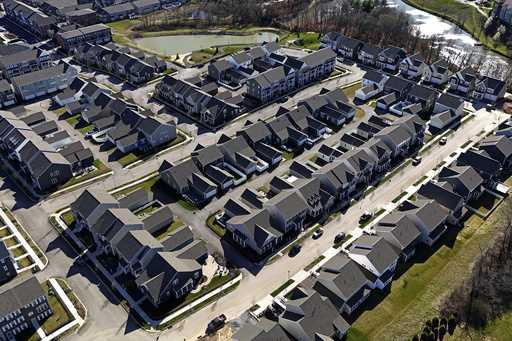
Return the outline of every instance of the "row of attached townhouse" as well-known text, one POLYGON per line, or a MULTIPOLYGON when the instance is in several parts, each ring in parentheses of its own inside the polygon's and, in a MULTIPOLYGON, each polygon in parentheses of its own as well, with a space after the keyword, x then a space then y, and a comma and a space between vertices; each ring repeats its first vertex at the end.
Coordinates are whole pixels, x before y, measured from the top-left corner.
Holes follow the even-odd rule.
POLYGON ((420 119, 411 115, 400 119, 396 122, 381 128, 373 137, 359 147, 355 147, 336 157, 333 161, 322 167, 294 162, 289 170, 291 181, 288 185, 284 179, 273 179, 270 184, 271 192, 279 194, 268 198, 250 190, 245 191, 240 202, 229 201, 224 208, 224 214, 222 218, 235 241, 243 247, 248 248, 259 256, 273 251, 283 239, 303 228, 306 221, 311 222, 320 219, 323 215, 346 206, 366 189, 371 182, 388 171, 392 162, 402 158, 423 142, 424 124, 420 119), (294 192, 295 200, 285 199, 294 192), (284 205, 275 213, 271 207, 278 207, 284 205), (305 187, 309 194, 300 194, 305 187), (287 204, 293 205, 294 209, 288 209, 287 204), (277 217, 286 214, 290 212, 289 216, 277 217), (316 190, 311 190, 313 182, 316 190), (294 224, 282 224, 290 221, 294 224), (265 238, 259 238, 262 232, 265 238), (301 200, 301 195, 306 199, 301 200), (284 201, 281 205, 280 198, 284 201))
POLYGON ((161 4, 160 0, 135 0, 137 1, 125 2, 120 2, 109 6, 101 7, 97 9, 97 13, 100 21, 104 22, 108 22, 120 20, 130 18, 134 16, 147 14, 158 10, 161 8, 161 4))
POLYGON ((504 98, 506 91, 506 83, 502 80, 482 75, 481 75, 471 68, 466 68, 459 71, 452 75, 449 80, 449 85, 450 91, 472 99, 494 103, 504 98))
MULTIPOLYGON (((330 32, 320 39, 322 46, 331 48, 343 57, 358 61, 366 65, 375 67, 387 72, 395 73, 399 72, 403 77, 413 79, 420 79, 424 82, 436 86, 448 84, 451 91, 455 92, 472 99, 487 101, 493 103, 503 98, 506 90, 506 86, 504 81, 490 77, 478 75, 473 69, 467 68, 454 73, 450 72, 450 65, 442 59, 429 64, 422 55, 417 53, 409 55, 401 48, 392 46, 383 48, 375 47, 358 40, 347 37, 335 32, 330 32)), ((373 91, 369 88, 365 88, 366 92, 373 91)), ((367 99, 374 95, 366 95, 367 99)))
POLYGON ((48 298, 40 284, 34 276, 31 275, 27 277, 21 276, 0 288, 0 341, 7 341, 16 339, 22 337, 22 333, 28 330, 33 330, 38 325, 42 325, 53 313, 49 303, 48 298))
POLYGON ((162 64, 153 58, 148 58, 146 61, 146 56, 142 53, 138 54, 124 47, 119 47, 115 44, 101 45, 86 43, 76 48, 74 58, 78 62, 89 67, 94 67, 112 74, 117 77, 124 79, 133 84, 139 84, 144 83, 153 78, 155 74, 165 71, 166 67, 162 70, 162 64))
POLYGON ((13 45, 7 45, 0 47, 0 68, 3 78, 10 79, 17 76, 47 68, 53 65, 53 53, 51 52, 42 50, 38 48, 33 48, 23 45, 11 44, 13 45))
POLYGON ((267 122, 260 121, 254 122, 247 121, 245 127, 232 138, 221 136, 217 144, 206 147, 198 146, 192 154, 192 159, 175 165, 164 161, 160 169, 160 173, 165 182, 178 194, 183 196, 195 204, 203 203, 241 183, 253 174, 263 172, 269 168, 273 169, 282 159, 282 150, 299 151, 318 142, 328 130, 326 123, 340 125, 351 120, 354 115, 355 109, 347 103, 349 101, 340 88, 332 91, 322 90, 320 94, 300 102, 296 108, 289 110, 282 107, 278 109, 275 117, 267 122))
POLYGON ((17 273, 16 269, 18 266, 16 261, 14 257, 11 253, 3 240, 0 240, 0 285, 5 283, 16 277, 17 273))
POLYGON ((269 56, 273 67, 247 80, 247 94, 263 103, 269 102, 294 90, 302 87, 310 83, 326 77, 330 75, 334 69, 336 64, 336 54, 329 48, 324 48, 300 58, 273 54, 269 56))
POLYGON ((280 46, 275 42, 268 42, 252 48, 246 51, 241 52, 213 62, 208 64, 208 76, 218 82, 225 83, 244 84, 247 80, 249 78, 255 74, 257 70, 262 70, 265 68, 260 68, 261 65, 268 65, 270 54, 280 54, 280 46))
POLYGON ((196 82, 192 79, 188 80, 183 80, 167 75, 156 85, 154 96, 165 103, 173 106, 197 119, 202 123, 209 127, 214 128, 220 127, 241 113, 240 101, 240 96, 230 97, 230 92, 218 93, 216 85, 213 90, 206 89, 204 86, 209 86, 209 84, 202 85, 196 82), (228 95, 229 97, 223 96, 228 95))
POLYGON ((37 114, 20 119, 10 112, 2 112, 2 117, 0 121, 0 132, 1 140, 0 147, 7 157, 18 165, 20 174, 25 174, 30 180, 35 188, 44 192, 66 182, 72 177, 74 172, 79 173, 92 166, 94 159, 91 151, 83 146, 81 142, 61 144, 54 144, 52 138, 57 129, 54 122, 45 122, 33 119, 37 114))
MULTIPOLYGON (((296 340, 310 340, 319 335, 328 336, 334 339, 343 335, 351 327, 341 316, 352 316, 375 289, 384 290, 392 281, 398 265, 409 260, 421 244, 431 247, 437 242, 451 224, 458 224, 465 204, 479 196, 487 185, 485 178, 480 176, 478 169, 459 163, 443 168, 434 184, 423 185, 414 201, 406 201, 393 211, 378 221, 370 233, 366 232, 352 242, 348 249, 334 256, 318 269, 314 281, 305 281, 287 295, 283 302, 279 301, 282 312, 278 313, 277 320, 260 319, 257 324, 246 324, 234 334, 233 340, 259 340, 263 339, 296 340), (309 306, 310 301, 319 302, 315 309, 315 314, 307 315, 311 311, 304 307, 309 306), (328 316, 317 312, 317 308, 319 312, 329 311, 328 316), (311 319, 315 319, 315 324, 309 323, 311 319)), ((510 165, 512 161, 512 141, 503 136, 490 136, 479 143, 477 149, 503 166, 510 165)), ((231 201, 227 206, 230 212, 249 215, 250 209, 244 202, 235 204, 231 201)))
POLYGON ((52 37, 56 27, 57 20, 55 17, 46 15, 38 9, 18 0, 4 0, 3 5, 4 9, 8 18, 14 21, 29 31, 42 38, 47 38, 52 37))
POLYGON ((154 236, 166 229, 174 221, 174 216, 168 205, 160 208, 142 220, 134 212, 152 202, 152 198, 142 188, 118 200, 104 191, 85 190, 71 205, 71 209, 75 222, 73 228, 77 231, 84 229, 88 230, 92 235, 97 247, 95 254, 113 254, 120 260, 117 269, 113 269, 113 273, 123 273, 130 274, 135 278, 134 283, 144 296, 146 300, 156 307, 170 300, 176 300, 186 295, 196 287, 202 277, 202 267, 208 256, 207 248, 201 240, 195 240, 190 227, 186 226, 181 227, 169 233, 164 239, 158 240, 154 236))
POLYGON ((60 46, 65 50, 72 53, 79 47, 87 43, 96 44, 101 44, 111 42, 112 39, 111 28, 103 24, 94 24, 96 25, 87 26, 65 31, 60 31, 55 35, 55 39, 60 46))
POLYGON ((0 108, 11 106, 15 104, 16 104, 17 100, 16 101, 16 96, 11 85, 8 81, 4 80, 0 80, 0 108))
POLYGON ((77 70, 69 64, 65 62, 59 62, 59 64, 35 71, 17 76, 10 79, 12 85, 16 94, 21 100, 25 101, 44 96, 66 89, 77 76, 77 70))
POLYGON ((82 121, 95 126, 90 133, 100 135, 105 134, 109 142, 116 146, 118 150, 125 154, 136 150, 146 152, 153 150, 176 139, 177 135, 176 126, 173 122, 166 122, 148 112, 140 112, 137 108, 123 100, 110 95, 107 90, 100 88, 92 82, 85 82, 77 78, 69 87, 69 91, 65 91, 54 98, 55 102, 64 106, 70 114, 74 114, 73 109, 76 105, 82 121))

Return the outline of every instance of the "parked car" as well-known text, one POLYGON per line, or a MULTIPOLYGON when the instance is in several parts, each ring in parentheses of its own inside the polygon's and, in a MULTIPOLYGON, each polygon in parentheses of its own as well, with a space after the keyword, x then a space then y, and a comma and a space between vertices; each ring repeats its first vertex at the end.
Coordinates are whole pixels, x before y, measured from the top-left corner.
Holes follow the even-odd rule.
POLYGON ((300 253, 301 249, 301 245, 299 244, 297 244, 293 246, 292 247, 289 252, 288 255, 291 257, 293 257, 299 253, 300 253))
POLYGON ((416 166, 420 164, 422 160, 422 157, 418 156, 416 158, 415 156, 412 160, 412 165, 415 166, 416 166))
POLYGON ((447 142, 447 137, 443 137, 439 140, 439 144, 441 145, 445 145, 447 142))
POLYGON ((319 229, 315 230, 312 236, 313 239, 317 239, 321 237, 323 235, 324 231, 322 228, 317 228, 319 229))
POLYGON ((206 330, 206 334, 210 335, 221 329, 225 324, 227 319, 225 315, 223 314, 222 314, 218 316, 211 321, 209 323, 206 330))
POLYGON ((346 235, 346 234, 342 232, 340 233, 339 233, 335 236, 334 240, 334 244, 338 244, 342 242, 345 239, 346 235))
POLYGON ((360 222, 364 222, 372 218, 373 214, 372 212, 367 211, 365 212, 361 215, 361 216, 359 220, 360 222))

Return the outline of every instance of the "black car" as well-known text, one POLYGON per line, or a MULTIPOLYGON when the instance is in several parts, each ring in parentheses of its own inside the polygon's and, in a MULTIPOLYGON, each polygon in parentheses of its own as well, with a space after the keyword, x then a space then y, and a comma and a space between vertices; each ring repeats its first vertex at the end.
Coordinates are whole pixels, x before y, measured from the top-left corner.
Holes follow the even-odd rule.
POLYGON ((292 257, 293 257, 298 254, 301 250, 301 245, 299 244, 297 244, 293 246, 292 247, 289 252, 289 256, 292 257))
POLYGON ((225 315, 223 313, 212 320, 208 325, 206 330, 206 334, 210 335, 216 332, 220 329, 225 325, 227 319, 225 315))
POLYGON ((345 239, 345 233, 340 233, 336 235, 334 240, 334 244, 337 244, 341 242, 345 239))

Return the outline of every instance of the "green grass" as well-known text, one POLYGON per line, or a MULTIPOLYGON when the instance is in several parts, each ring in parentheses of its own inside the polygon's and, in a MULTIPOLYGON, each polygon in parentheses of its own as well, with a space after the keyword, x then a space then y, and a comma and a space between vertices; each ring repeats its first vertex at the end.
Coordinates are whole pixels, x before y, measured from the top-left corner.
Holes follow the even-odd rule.
POLYGON ((19 246, 9 250, 12 255, 14 258, 19 257, 26 254, 26 250, 21 246, 19 246))
POLYGON ((365 115, 365 113, 363 109, 359 107, 356 108, 355 118, 358 119, 362 119, 365 115))
POLYGON ((74 127, 79 123, 81 115, 80 114, 76 114, 76 115, 66 118, 66 122, 68 123, 73 127, 74 127))
MULTIPOLYGON (((475 215, 470 216, 465 222, 462 230, 458 231, 454 228, 449 228, 435 247, 431 248, 424 246, 418 248, 416 254, 409 263, 409 267, 400 268, 399 272, 404 273, 393 281, 389 293, 373 292, 365 306, 369 307, 353 324, 347 340, 401 340, 410 339, 426 320, 438 315, 438 304, 441 298, 459 284, 470 272, 468 270, 485 245, 495 237, 500 219, 500 212, 506 212, 506 208, 502 211, 501 205, 486 221, 475 215)), ((510 200, 507 205, 511 204, 510 200)))
POLYGON ((403 1, 415 7, 419 8, 455 23, 481 42, 488 48, 505 55, 510 56, 511 54, 505 45, 492 39, 492 37, 486 36, 484 31, 483 26, 487 18, 483 15, 474 7, 456 0, 405 0, 403 1))
POLYGON ((356 91, 361 88, 362 84, 361 82, 358 82, 351 85, 344 87, 341 88, 347 97, 352 100, 354 99, 356 91))
POLYGON ((122 20, 108 23, 107 25, 112 28, 115 32, 122 34, 127 34, 131 27, 132 27, 140 23, 141 22, 137 19, 125 19, 127 20, 122 20))
POLYGON ((65 280, 61 279, 57 279, 57 281, 64 291, 73 305, 76 309, 79 316, 84 319, 86 316, 86 309, 82 303, 81 303, 76 295, 73 291, 69 286, 65 280))
POLYGON ((72 317, 67 311, 64 306, 53 291, 54 290, 50 290, 49 282, 43 282, 42 285, 43 290, 48 297, 49 304, 53 311, 53 314, 47 319, 44 322, 41 326, 44 331, 48 335, 55 331, 66 324, 72 321, 72 317))
POLYGON ((221 238, 225 235, 226 231, 227 230, 216 222, 215 215, 219 212, 216 212, 208 217, 207 220, 207 226, 216 234, 221 238))
POLYGON ((468 203, 468 205, 476 209, 481 213, 484 215, 488 214, 495 206, 500 200, 499 198, 485 191, 484 191, 480 197, 476 200, 473 200, 468 203))
POLYGON ((28 267, 29 266, 33 264, 32 260, 31 260, 30 256, 27 256, 17 261, 18 265, 22 268, 28 267))
POLYGON ((124 196, 132 192, 141 188, 148 192, 152 191, 152 189, 159 180, 159 176, 154 176, 150 178, 141 183, 128 187, 120 191, 116 191, 114 195, 114 197, 119 198, 119 197, 124 196))
POLYGON ((178 131, 177 133, 177 137, 172 141, 147 152, 131 152, 121 157, 116 161, 119 163, 124 167, 125 167, 133 163, 138 161, 143 160, 165 149, 176 145, 186 140, 186 136, 182 133, 178 131))
POLYGON ((168 234, 177 229, 180 227, 184 226, 184 223, 180 220, 176 218, 175 218, 173 222, 166 228, 162 230, 157 232, 154 236, 157 240, 161 240, 167 236, 168 234))
POLYGON ((282 156, 285 161, 292 160, 294 158, 294 154, 293 152, 283 151, 282 156))
POLYGON ((96 169, 83 175, 75 177, 72 178, 62 185, 58 187, 60 188, 58 189, 64 189, 71 186, 81 183, 94 178, 103 174, 107 173, 111 171, 112 170, 105 165, 104 165, 102 161, 98 159, 94 160, 93 164, 96 169))
POLYGON ((321 255, 318 257, 305 267, 304 270, 307 271, 311 270, 312 268, 325 258, 325 256, 321 255))
POLYGON ((85 135, 85 134, 94 129, 94 125, 92 124, 88 124, 90 125, 87 125, 78 129, 79 132, 85 135))
POLYGON ((11 235, 11 232, 10 231, 7 227, 1 230, 0 231, 0 238, 6 237, 11 235))
POLYGON ((192 212, 198 210, 198 207, 195 206, 187 201, 183 199, 179 199, 177 202, 180 206, 187 210, 192 212))
POLYGON ((291 37, 292 39, 296 39, 295 45, 296 45, 302 48, 308 49, 315 50, 319 49, 320 45, 320 40, 321 36, 318 33, 314 32, 309 32, 305 33, 300 33, 296 35, 292 35, 291 37))
POLYGON ((391 201, 394 203, 398 203, 403 197, 407 195, 407 191, 406 193, 405 191, 401 193, 391 201))
POLYGON ((294 281, 293 279, 288 279, 288 280, 276 289, 275 290, 271 292, 271 296, 274 297, 275 297, 286 288, 295 282, 294 281))
POLYGON ((64 222, 68 227, 72 225, 74 221, 74 219, 73 215, 71 211, 67 211, 61 215, 61 217, 64 222))
POLYGON ((5 247, 10 247, 15 245, 19 243, 18 242, 16 238, 16 237, 13 236, 13 237, 5 239, 4 242, 4 244, 7 246, 5 247))

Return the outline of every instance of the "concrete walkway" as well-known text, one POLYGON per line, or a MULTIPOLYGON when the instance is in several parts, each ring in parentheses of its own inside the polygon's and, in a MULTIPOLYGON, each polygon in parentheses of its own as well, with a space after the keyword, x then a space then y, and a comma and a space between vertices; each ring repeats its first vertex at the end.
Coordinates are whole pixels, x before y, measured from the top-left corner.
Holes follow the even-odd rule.
MULTIPOLYGON (((30 256, 38 268, 39 271, 43 270, 47 265, 48 261, 47 259, 41 260, 25 238, 23 236, 16 226, 11 220, 8 215, 4 212, 2 208, 0 208, 0 218, 5 222, 12 234, 16 237, 19 242, 30 256)), ((18 225, 21 226, 19 223, 18 221, 18 225)))

